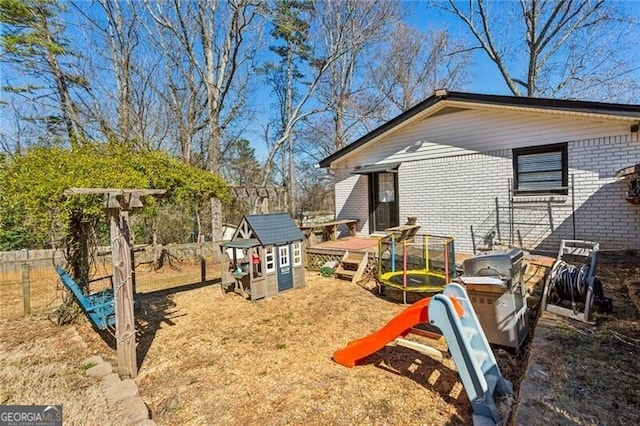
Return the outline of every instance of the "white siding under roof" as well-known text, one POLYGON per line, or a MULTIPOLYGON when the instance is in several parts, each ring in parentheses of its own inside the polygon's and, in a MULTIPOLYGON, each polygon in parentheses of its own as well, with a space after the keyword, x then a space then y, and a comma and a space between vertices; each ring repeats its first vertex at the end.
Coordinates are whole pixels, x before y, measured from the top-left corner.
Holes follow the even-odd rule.
POLYGON ((360 218, 360 235, 368 235, 368 197, 366 176, 350 174, 354 167, 379 163, 402 162, 398 170, 400 221, 404 222, 406 216, 417 216, 423 232, 455 236, 456 250, 469 253, 472 249, 470 226, 478 232, 477 239, 482 239, 491 231, 499 231, 503 243, 511 231, 505 222, 508 216, 508 181, 513 177, 512 149, 559 143, 568 143, 570 183, 572 174, 575 179, 575 192, 566 196, 542 197, 532 203, 520 201, 515 207, 512 237, 517 246, 520 239, 526 248, 541 248, 556 250, 560 238, 572 238, 574 225, 577 238, 599 241, 603 250, 631 248, 640 249, 640 207, 624 202, 624 185, 613 178, 617 169, 640 162, 640 143, 638 133, 630 133, 629 123, 615 119, 605 120, 504 111, 470 110, 437 116, 418 121, 376 142, 372 142, 347 155, 333 166, 336 176, 336 213, 339 217, 360 218), (576 212, 572 216, 572 194, 575 198, 576 212), (495 228, 496 213, 501 224, 495 228))
POLYGON ((607 136, 624 134, 629 131, 629 123, 625 121, 608 121, 566 116, 559 116, 509 111, 468 110, 423 119, 386 136, 382 140, 370 142, 337 162, 336 167, 350 167, 389 162, 402 162, 445 157, 498 150, 535 146, 607 136))

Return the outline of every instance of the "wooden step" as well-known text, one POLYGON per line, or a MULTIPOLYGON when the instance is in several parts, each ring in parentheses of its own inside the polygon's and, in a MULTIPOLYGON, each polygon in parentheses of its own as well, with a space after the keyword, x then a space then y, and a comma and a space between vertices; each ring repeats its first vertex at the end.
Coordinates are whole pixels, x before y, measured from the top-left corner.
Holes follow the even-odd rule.
POLYGON ((362 276, 366 267, 369 258, 367 252, 363 253, 355 253, 346 251, 341 260, 340 264, 336 270, 335 275, 336 277, 350 280, 352 283, 356 283, 362 276))
POLYGON ((349 279, 351 279, 356 275, 357 271, 345 270, 336 270, 335 275, 338 276, 342 276, 349 277, 349 279))

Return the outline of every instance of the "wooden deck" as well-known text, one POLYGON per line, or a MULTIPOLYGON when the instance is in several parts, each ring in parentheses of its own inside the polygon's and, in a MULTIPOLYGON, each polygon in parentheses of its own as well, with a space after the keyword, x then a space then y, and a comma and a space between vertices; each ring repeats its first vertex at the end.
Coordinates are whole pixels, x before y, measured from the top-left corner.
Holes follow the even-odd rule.
POLYGON ((305 248, 306 262, 307 268, 311 270, 319 270, 328 261, 340 261, 346 252, 368 253, 370 259, 368 273, 372 270, 378 249, 378 243, 379 237, 357 237, 349 236, 334 240, 322 241, 305 248))
POLYGON ((314 249, 350 251, 374 251, 377 253, 379 237, 356 237, 350 236, 334 240, 330 240, 317 243, 311 247, 314 249))
MULTIPOLYGON (((311 247, 306 247, 307 257, 315 259, 314 265, 309 265, 310 269, 318 269, 326 259, 334 259, 338 260, 343 256, 346 251, 363 253, 368 252, 372 261, 377 258, 378 250, 378 242, 380 238, 384 238, 384 236, 350 236, 332 240, 320 242, 311 247)), ((532 296, 530 303, 535 305, 539 300, 539 292, 541 292, 545 277, 555 259, 550 257, 533 255, 526 255, 522 261, 526 266, 525 273, 523 279, 528 294, 532 296)), ((463 260, 473 257, 473 254, 455 252, 456 269, 462 269, 463 260)))

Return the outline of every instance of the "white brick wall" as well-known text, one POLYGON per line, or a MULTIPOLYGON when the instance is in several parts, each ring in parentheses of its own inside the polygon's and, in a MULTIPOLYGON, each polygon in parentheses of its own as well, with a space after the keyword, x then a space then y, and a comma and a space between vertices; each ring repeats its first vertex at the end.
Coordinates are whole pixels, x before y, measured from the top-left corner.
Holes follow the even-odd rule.
MULTIPOLYGON (((615 180, 615 172, 623 167, 640 162, 640 143, 636 134, 583 140, 568 143, 569 183, 574 175, 575 214, 572 218, 572 194, 570 189, 568 196, 555 196, 552 202, 549 198, 519 198, 513 209, 513 243, 531 249, 535 248, 557 251, 560 239, 572 238, 575 219, 575 238, 599 242, 602 250, 640 249, 640 206, 624 202, 625 184, 615 180)), ((480 153, 403 162, 398 172, 399 184, 400 221, 414 214, 422 226, 421 232, 455 237, 456 251, 472 253, 471 225, 476 233, 476 244, 482 245, 482 237, 492 230, 505 243, 509 243, 511 227, 509 203, 508 180, 513 177, 511 148, 480 153), (496 199, 498 217, 496 221, 496 199)), ((361 234, 368 235, 367 176, 349 175, 348 169, 337 172, 336 197, 336 210, 340 218, 359 218, 361 234)))
POLYGON ((359 219, 357 227, 359 235, 368 235, 369 231, 368 216, 369 216, 368 189, 367 175, 350 175, 351 169, 337 169, 335 172, 336 183, 335 200, 335 210, 337 219, 359 219))

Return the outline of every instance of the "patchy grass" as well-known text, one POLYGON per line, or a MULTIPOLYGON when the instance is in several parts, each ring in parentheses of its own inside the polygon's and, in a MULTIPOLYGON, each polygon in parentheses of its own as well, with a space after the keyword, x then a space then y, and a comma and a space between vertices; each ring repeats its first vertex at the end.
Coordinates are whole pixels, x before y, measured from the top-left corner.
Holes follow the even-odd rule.
POLYGON ((470 406, 451 364, 443 364, 404 348, 390 346, 370 357, 361 366, 349 369, 334 363, 331 358, 333 352, 352 340, 375 331, 406 306, 374 296, 371 292, 347 282, 323 278, 309 272, 306 288, 289 291, 267 300, 249 302, 232 293, 223 294, 218 286, 144 299, 146 318, 139 346, 146 350, 138 379, 141 395, 159 424, 305 424, 468 424, 471 419, 470 406))
POLYGON ((546 376, 539 390, 536 424, 560 423, 565 424, 640 424, 640 373, 638 369, 640 362, 640 307, 635 304, 631 295, 637 292, 640 287, 640 258, 632 256, 604 256, 599 263, 597 274, 603 281, 605 296, 613 299, 613 312, 609 314, 596 314, 597 325, 593 326, 565 318, 547 314, 540 320, 540 325, 536 331, 536 346, 531 349, 531 362, 541 366, 546 376))
POLYGON ((88 370, 93 367, 97 365, 95 362, 89 362, 80 366, 80 369, 84 371, 88 370))
POLYGON ((83 371, 88 365, 81 366, 82 361, 95 353, 96 345, 85 349, 69 340, 76 335, 71 326, 59 327, 53 325, 43 316, 35 316, 17 320, 0 320, 0 404, 13 405, 52 405, 63 404, 63 421, 65 425, 81 425, 94 424, 117 425, 114 408, 108 406, 99 382, 94 378, 87 377, 83 371))
MULTIPOLYGON (((331 361, 332 353, 352 340, 375 331, 406 307, 353 285, 309 273, 306 288, 289 291, 270 299, 251 303, 232 293, 223 294, 218 286, 145 295, 141 300, 138 325, 139 388, 157 424, 308 424, 312 425, 391 424, 471 424, 471 408, 451 360, 441 363, 405 348, 389 345, 351 370, 331 361)), ((561 319, 550 330, 547 346, 525 348, 517 355, 497 348, 496 357, 505 376, 518 385, 529 357, 549 371, 549 387, 539 408, 538 424, 640 424, 640 327, 640 314, 630 295, 637 296, 640 283, 640 263, 603 259, 598 268, 608 296, 614 299, 614 313, 600 316, 596 327, 561 319)), ((64 404, 65 424, 109 423, 110 412, 101 393, 97 392, 80 367, 85 358, 96 353, 115 364, 115 352, 85 323, 75 326, 90 348, 84 350, 69 344, 69 327, 54 327, 42 316, 0 322, 0 404, 64 404)))

